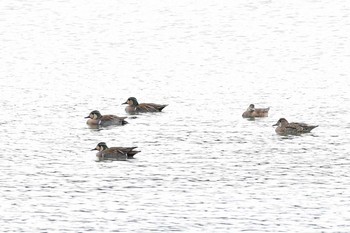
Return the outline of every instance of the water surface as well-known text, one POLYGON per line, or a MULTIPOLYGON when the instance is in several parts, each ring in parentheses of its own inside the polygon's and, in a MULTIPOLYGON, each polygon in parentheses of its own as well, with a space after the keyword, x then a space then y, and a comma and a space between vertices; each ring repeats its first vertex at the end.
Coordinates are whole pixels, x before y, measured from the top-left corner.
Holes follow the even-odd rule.
POLYGON ((349 113, 350 97, 349 65, 350 7, 347 1, 182 1, 77 1, 5 1, 0 2, 0 75, 2 146, 0 170, 0 225, 3 232, 171 232, 348 232, 350 228, 349 156, 350 130, 349 113), (98 130, 89 128, 84 117, 97 108, 102 114, 126 115, 123 104, 129 96, 136 96, 142 102, 169 104, 162 113, 141 115, 128 119, 129 125, 98 130), (112 146, 138 146, 142 152, 127 162, 96 162, 95 152, 90 151, 101 140, 112 146), (308 135, 283 137, 276 135, 272 126, 280 118, 320 125, 308 135), (270 117, 251 121, 244 119, 240 116, 251 102, 258 107, 271 107, 270 117))

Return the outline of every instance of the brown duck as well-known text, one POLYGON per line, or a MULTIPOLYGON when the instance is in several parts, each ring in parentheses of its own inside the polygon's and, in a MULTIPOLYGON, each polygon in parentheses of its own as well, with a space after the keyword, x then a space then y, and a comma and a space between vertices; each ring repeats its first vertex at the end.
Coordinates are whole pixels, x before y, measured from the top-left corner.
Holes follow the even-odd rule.
POLYGON ((308 133, 313 129, 319 126, 317 125, 310 125, 303 123, 296 123, 294 122, 290 123, 284 118, 280 118, 277 122, 277 123, 272 126, 277 126, 277 128, 275 130, 276 133, 282 135, 286 135, 291 134, 296 135, 304 133, 308 133))
POLYGON ((242 117, 245 118, 264 117, 268 117, 268 112, 270 108, 255 108, 254 104, 250 104, 246 111, 242 114, 242 117))
POLYGON ((128 104, 128 105, 125 109, 125 111, 129 114, 133 114, 151 112, 161 112, 163 108, 164 108, 168 105, 149 103, 140 103, 140 105, 135 97, 129 97, 126 102, 122 103, 124 104, 128 104))
POLYGON ((141 151, 134 151, 135 148, 138 148, 136 147, 114 147, 108 148, 108 147, 105 142, 101 142, 97 144, 97 145, 93 150, 97 150, 99 151, 96 155, 99 160, 99 161, 104 160, 113 160, 124 161, 128 159, 133 159, 134 155, 140 152, 141 151))
POLYGON ((115 115, 101 115, 100 111, 94 110, 86 117, 84 118, 91 118, 87 120, 87 124, 91 126, 102 126, 104 127, 114 125, 123 125, 128 123, 128 122, 124 120, 128 117, 119 117, 115 115))

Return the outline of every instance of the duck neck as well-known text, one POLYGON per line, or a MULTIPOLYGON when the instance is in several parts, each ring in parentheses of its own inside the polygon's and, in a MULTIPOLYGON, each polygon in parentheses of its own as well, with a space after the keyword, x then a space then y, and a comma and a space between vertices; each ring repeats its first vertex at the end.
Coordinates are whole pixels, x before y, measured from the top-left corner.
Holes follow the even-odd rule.
POLYGON ((102 116, 102 115, 98 113, 95 113, 95 119, 97 120, 103 117, 102 116))
POLYGON ((132 105, 133 107, 137 107, 139 104, 137 100, 136 99, 132 101, 132 105))

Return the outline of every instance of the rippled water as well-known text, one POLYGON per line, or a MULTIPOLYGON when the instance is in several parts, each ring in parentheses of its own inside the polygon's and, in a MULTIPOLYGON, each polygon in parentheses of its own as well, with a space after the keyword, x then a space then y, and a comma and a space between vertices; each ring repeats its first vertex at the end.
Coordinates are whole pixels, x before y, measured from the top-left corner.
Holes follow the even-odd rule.
POLYGON ((0 169, 0 223, 2 232, 174 232, 350 232, 350 185, 349 181, 350 127, 349 115, 350 95, 349 66, 350 6, 346 0, 292 1, 183 1, 136 1, 118 1, 68 0, 36 1, 5 0, 0 2, 0 75, 2 147, 0 169), (122 104, 129 96, 135 96, 142 102, 168 104, 163 113, 139 115, 128 119, 129 125, 97 130, 88 128, 84 117, 95 108, 103 114, 126 115, 122 104), (128 162, 96 162, 95 152, 89 151, 103 140, 110 146, 137 146, 142 152, 128 162), (284 137, 276 135, 272 126, 281 116, 290 120, 320 125, 309 134, 284 137), (240 116, 250 103, 255 103, 257 107, 271 107, 270 117, 253 121, 244 119, 240 116))

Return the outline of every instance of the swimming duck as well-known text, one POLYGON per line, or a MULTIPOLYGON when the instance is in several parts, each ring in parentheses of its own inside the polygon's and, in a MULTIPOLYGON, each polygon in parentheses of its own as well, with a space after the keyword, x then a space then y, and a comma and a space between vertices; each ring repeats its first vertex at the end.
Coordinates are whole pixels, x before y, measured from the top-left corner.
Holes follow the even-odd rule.
POLYGON ((284 118, 280 118, 277 122, 277 123, 272 126, 278 126, 275 130, 276 133, 281 135, 294 134, 308 133, 313 129, 319 126, 317 125, 308 125, 304 123, 296 123, 294 122, 290 123, 284 118))
POLYGON ((113 160, 124 161, 128 159, 133 159, 133 156, 141 151, 134 151, 135 148, 138 148, 136 147, 114 147, 108 148, 108 147, 105 142, 101 142, 97 144, 97 145, 93 150, 97 150, 99 151, 96 155, 100 161, 103 160, 113 160))
POLYGON ((123 125, 128 123, 128 122, 124 120, 128 117, 119 117, 115 115, 101 115, 100 111, 94 110, 86 117, 84 118, 91 118, 87 120, 87 124, 91 126, 102 126, 104 127, 114 125, 123 125))
POLYGON ((268 116, 268 112, 270 108, 255 108, 254 104, 250 104, 246 111, 242 114, 242 117, 245 118, 263 117, 267 117, 268 116))
POLYGON ((122 103, 124 104, 128 104, 128 105, 125 109, 126 112, 130 114, 144 113, 147 112, 161 112, 163 108, 164 108, 168 105, 157 104, 151 103, 140 103, 140 105, 135 97, 129 97, 126 102, 122 103))

